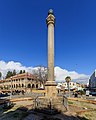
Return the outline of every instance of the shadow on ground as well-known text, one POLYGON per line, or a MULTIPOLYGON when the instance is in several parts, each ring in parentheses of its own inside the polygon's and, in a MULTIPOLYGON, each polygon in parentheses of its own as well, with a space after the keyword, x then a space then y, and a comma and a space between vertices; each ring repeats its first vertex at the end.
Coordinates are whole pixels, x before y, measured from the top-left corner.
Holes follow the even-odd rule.
POLYGON ((2 113, 0 115, 0 120, 88 120, 88 119, 83 117, 70 115, 68 114, 69 115, 64 114, 60 111, 59 111, 56 109, 52 109, 51 111, 48 109, 43 109, 45 108, 41 109, 34 109, 28 110, 28 108, 26 107, 20 107, 14 110, 13 109, 7 110, 2 110, 2 113))
POLYGON ((28 108, 24 107, 18 107, 20 108, 13 110, 15 109, 2 109, 2 111, 0 115, 0 120, 22 120, 27 116, 29 115, 28 108))

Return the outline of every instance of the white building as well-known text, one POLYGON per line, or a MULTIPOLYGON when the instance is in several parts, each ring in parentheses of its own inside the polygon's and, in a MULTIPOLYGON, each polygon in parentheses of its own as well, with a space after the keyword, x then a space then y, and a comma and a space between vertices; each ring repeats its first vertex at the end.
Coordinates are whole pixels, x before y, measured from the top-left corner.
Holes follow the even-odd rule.
MULTIPOLYGON (((82 89, 81 84, 74 82, 70 82, 69 84, 70 90, 82 90, 83 88, 82 89)), ((67 82, 63 82, 65 83, 58 83, 57 88, 58 89, 63 89, 68 90, 67 82)))

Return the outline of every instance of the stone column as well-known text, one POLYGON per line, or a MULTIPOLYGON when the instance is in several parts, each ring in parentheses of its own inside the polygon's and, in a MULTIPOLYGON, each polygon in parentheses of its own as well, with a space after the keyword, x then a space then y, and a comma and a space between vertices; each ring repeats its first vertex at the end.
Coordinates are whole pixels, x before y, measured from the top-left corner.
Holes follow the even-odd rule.
POLYGON ((48 81, 54 81, 54 32, 55 18, 53 14, 53 10, 49 10, 47 20, 46 18, 46 22, 48 27, 48 81))
POLYGON ((45 87, 46 85, 45 89, 46 87, 46 95, 49 97, 51 97, 55 95, 56 91, 56 84, 54 80, 54 33, 55 19, 53 12, 53 11, 51 8, 48 13, 48 17, 46 18, 46 22, 48 29, 48 82, 47 80, 45 87))

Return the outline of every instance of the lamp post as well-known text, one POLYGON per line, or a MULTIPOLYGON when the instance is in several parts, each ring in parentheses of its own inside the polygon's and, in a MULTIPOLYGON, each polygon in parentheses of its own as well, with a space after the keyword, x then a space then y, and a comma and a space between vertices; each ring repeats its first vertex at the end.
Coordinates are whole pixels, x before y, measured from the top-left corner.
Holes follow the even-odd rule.
POLYGON ((11 89, 10 100, 12 97, 12 77, 10 77, 11 79, 11 89))
POLYGON ((67 97, 70 97, 70 85, 69 84, 71 80, 71 77, 69 76, 68 75, 65 79, 67 83, 68 90, 68 94, 69 96, 67 97))

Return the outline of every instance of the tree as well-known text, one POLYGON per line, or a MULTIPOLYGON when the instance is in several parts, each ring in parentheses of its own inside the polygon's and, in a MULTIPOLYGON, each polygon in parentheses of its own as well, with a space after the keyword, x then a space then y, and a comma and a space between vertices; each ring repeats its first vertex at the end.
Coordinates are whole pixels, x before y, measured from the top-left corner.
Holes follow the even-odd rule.
POLYGON ((69 95, 70 98, 70 89, 69 82, 71 81, 71 77, 69 76, 68 75, 65 79, 67 83, 69 95))
POLYGON ((69 76, 68 75, 65 79, 68 84, 71 80, 71 77, 69 76))
POLYGON ((1 71, 0 74, 0 80, 2 76, 2 75, 1 71))
POLYGON ((35 68, 34 69, 32 72, 34 76, 35 75, 44 85, 47 80, 48 73, 47 72, 47 68, 43 66, 38 66, 35 68))
POLYGON ((13 76, 13 73, 10 71, 8 71, 5 78, 9 78, 9 77, 13 76))
POLYGON ((24 69, 22 73, 25 73, 26 71, 24 69))
POLYGON ((19 74, 22 74, 23 72, 24 71, 20 70, 19 74))
POLYGON ((16 74, 16 70, 14 69, 12 74, 13 74, 14 77, 16 74))

